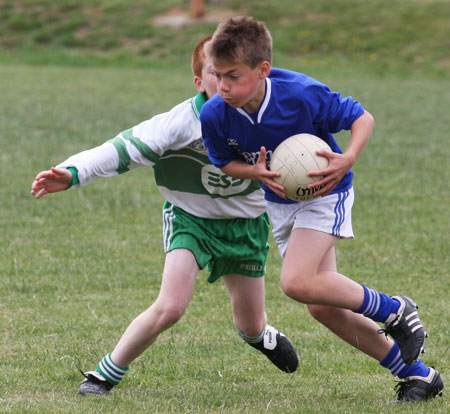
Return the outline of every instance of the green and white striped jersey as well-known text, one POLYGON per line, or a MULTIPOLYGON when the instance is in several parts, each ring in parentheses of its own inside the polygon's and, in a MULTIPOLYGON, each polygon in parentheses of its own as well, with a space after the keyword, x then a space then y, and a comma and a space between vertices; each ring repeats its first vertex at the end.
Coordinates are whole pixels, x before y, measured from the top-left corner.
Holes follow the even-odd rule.
POLYGON ((79 184, 73 187, 85 186, 99 178, 118 175, 140 166, 153 167, 156 183, 163 197, 171 203, 198 217, 218 219, 231 218, 255 218, 266 212, 266 204, 259 182, 232 178, 210 163, 208 158, 207 149, 203 144, 199 114, 205 99, 202 93, 181 103, 168 112, 153 117, 121 133, 114 138, 97 147, 72 156, 56 167, 61 168, 75 167, 78 171, 79 184))

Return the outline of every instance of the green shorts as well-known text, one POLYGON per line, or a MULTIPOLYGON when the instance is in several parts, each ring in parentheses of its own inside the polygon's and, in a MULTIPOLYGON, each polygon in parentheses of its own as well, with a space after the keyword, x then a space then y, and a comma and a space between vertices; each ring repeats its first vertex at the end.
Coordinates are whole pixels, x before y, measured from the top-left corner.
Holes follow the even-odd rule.
POLYGON ((264 276, 266 270, 265 266, 269 248, 268 239, 270 226, 268 217, 266 213, 254 219, 239 218, 231 219, 207 219, 194 216, 166 201, 163 206, 163 229, 164 249, 165 253, 175 249, 183 248, 192 251, 201 270, 207 265, 210 273, 208 280, 211 284, 223 275, 234 273, 254 277, 264 276))

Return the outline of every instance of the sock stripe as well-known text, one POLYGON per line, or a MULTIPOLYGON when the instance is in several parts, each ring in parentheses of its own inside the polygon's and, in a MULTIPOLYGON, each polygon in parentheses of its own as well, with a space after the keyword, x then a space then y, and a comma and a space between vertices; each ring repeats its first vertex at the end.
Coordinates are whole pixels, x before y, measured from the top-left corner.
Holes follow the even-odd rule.
POLYGON ((397 376, 401 379, 412 376, 425 377, 429 376, 430 369, 424 365, 420 358, 418 360, 415 364, 411 365, 407 365, 405 364, 401 355, 400 349, 397 343, 395 343, 391 350, 385 358, 380 363, 381 366, 388 368, 393 376, 397 376))
POLYGON ((371 290, 367 289, 366 292, 367 297, 368 301, 368 302, 364 310, 363 311, 364 314, 369 312, 372 307, 373 300, 373 296, 371 292, 371 290))
POLYGON ((119 383, 122 378, 122 377, 117 376, 112 372, 109 369, 106 364, 105 365, 103 361, 104 360, 100 361, 99 366, 103 373, 107 378, 111 380, 115 383, 119 383))
POLYGON ((245 341, 248 343, 253 344, 257 343, 262 341, 263 337, 264 337, 265 329, 258 335, 254 337, 250 337, 246 335, 245 334, 245 333, 238 329, 237 331, 239 336, 245 341))
POLYGON ((119 380, 124 376, 119 374, 118 374, 109 366, 105 360, 102 360, 101 363, 104 370, 112 377, 119 380))
POLYGON ((114 385, 116 385, 122 380, 124 376, 127 372, 129 368, 122 368, 118 366, 113 362, 111 358, 111 354, 107 354, 99 363, 97 369, 108 381, 114 385))
POLYGON ((380 322, 385 323, 390 316, 394 317, 396 314, 400 305, 399 301, 392 298, 383 293, 379 292, 374 289, 370 289, 363 285, 361 285, 364 290, 364 295, 363 302, 359 309, 353 311, 362 314, 367 317, 368 317, 376 322, 380 322))
POLYGON ((399 372, 401 372, 406 365, 404 362, 402 358, 400 349, 397 346, 394 351, 397 350, 391 361, 386 366, 395 377, 399 372))
POLYGON ((119 374, 122 374, 122 376, 127 373, 128 369, 128 367, 124 368, 122 368, 118 366, 112 361, 111 357, 111 353, 110 353, 105 356, 105 358, 106 362, 110 368, 111 368, 116 372, 119 374))
POLYGON ((371 292, 373 296, 374 300, 374 303, 370 313, 371 313, 371 316, 375 315, 378 312, 380 305, 379 295, 375 292, 372 290, 371 292))
POLYGON ((391 362, 387 364, 389 365, 385 366, 390 369, 391 368, 398 363, 399 360, 401 360, 401 354, 400 349, 395 355, 391 362))
POLYGON ((364 308, 363 314, 369 317, 373 316, 374 315, 378 312, 380 305, 379 295, 372 289, 367 289, 367 293, 369 298, 369 302, 365 309, 364 308))
POLYGON ((401 357, 401 355, 399 355, 399 358, 394 365, 389 368, 392 374, 392 375, 396 376, 406 365, 403 361, 401 357))

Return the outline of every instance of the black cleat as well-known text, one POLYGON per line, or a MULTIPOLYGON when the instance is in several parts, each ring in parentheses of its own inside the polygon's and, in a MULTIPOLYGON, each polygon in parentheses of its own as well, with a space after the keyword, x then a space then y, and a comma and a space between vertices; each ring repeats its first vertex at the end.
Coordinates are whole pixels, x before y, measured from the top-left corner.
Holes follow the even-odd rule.
POLYGON ((400 306, 398 312, 389 316, 385 323, 385 329, 381 331, 390 335, 396 341, 400 348, 402 357, 406 364, 410 365, 417 361, 420 354, 423 350, 424 341, 426 336, 424 329, 417 312, 418 307, 412 299, 404 296, 393 296, 392 298, 400 302, 400 306))
POLYGON ((259 342, 255 344, 248 344, 257 349, 267 356, 270 361, 281 370, 287 373, 293 373, 297 368, 299 363, 297 354, 293 346, 287 337, 278 331, 270 325, 266 325, 263 339, 259 342))
POLYGON ((110 390, 113 388, 113 385, 107 382, 105 378, 97 371, 89 371, 85 373, 81 372, 85 378, 80 385, 79 389, 79 393, 82 395, 94 394, 95 395, 108 395, 110 390))
POLYGON ((442 391, 444 387, 443 381, 438 371, 431 367, 429 375, 425 377, 414 376, 405 378, 405 380, 399 382, 396 386, 396 392, 399 401, 407 402, 424 401, 436 397, 437 395, 442 396, 442 391))

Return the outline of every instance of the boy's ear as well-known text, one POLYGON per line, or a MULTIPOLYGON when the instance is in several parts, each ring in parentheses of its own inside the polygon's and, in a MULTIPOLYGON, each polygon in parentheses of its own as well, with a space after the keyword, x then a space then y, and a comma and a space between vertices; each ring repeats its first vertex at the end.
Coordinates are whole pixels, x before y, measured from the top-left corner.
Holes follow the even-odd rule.
POLYGON ((263 61, 261 64, 260 69, 260 75, 262 79, 268 77, 270 73, 271 68, 271 64, 267 61, 263 61))
POLYGON ((194 76, 194 77, 193 81, 196 88, 199 92, 206 92, 205 88, 202 85, 202 79, 198 76, 194 76))

